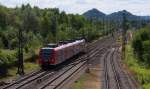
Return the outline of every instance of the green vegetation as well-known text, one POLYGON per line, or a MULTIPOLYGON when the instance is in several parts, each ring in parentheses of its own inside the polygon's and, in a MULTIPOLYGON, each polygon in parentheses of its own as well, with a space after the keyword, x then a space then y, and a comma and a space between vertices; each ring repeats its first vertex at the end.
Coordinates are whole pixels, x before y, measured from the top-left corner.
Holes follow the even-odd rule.
MULTIPOLYGON (((100 78, 99 80, 100 76, 99 71, 95 69, 90 69, 90 73, 88 72, 89 73, 84 73, 84 75, 83 75, 75 82, 71 88, 72 89, 99 89, 100 87, 100 78)), ((98 65, 97 68, 99 67, 98 65)))
MULTIPOLYGON (((0 76, 0 80, 10 79, 15 78, 19 77, 18 76, 17 74, 16 76, 17 67, 11 67, 13 68, 9 68, 6 75, 0 76)), ((25 66, 25 70, 26 74, 31 72, 32 71, 37 70, 39 68, 38 64, 35 63, 25 62, 24 66, 25 64, 24 68, 25 66)))
POLYGON ((150 30, 150 25, 146 26, 147 27, 140 29, 137 33, 136 31, 135 36, 133 40, 133 46, 132 44, 134 51, 134 52, 139 61, 143 62, 144 64, 150 67, 150 32, 149 28, 150 30))
POLYGON ((126 56, 125 61, 129 67, 129 68, 133 74, 134 74, 136 79, 137 79, 144 89, 150 89, 150 29, 149 31, 150 27, 150 26, 148 26, 144 28, 139 30, 136 33, 135 31, 135 35, 132 43, 130 43, 127 45, 126 46, 126 56))
MULTIPOLYGON (((84 74, 75 82, 71 88, 72 89, 87 89, 85 88, 89 86, 86 84, 97 81, 94 79, 98 77, 94 75, 96 74, 90 73, 86 73, 84 74)), ((94 72, 93 70, 92 72, 94 72)), ((98 83, 99 83, 99 82, 98 81, 98 83)), ((94 85, 94 87, 95 87, 95 86, 94 85)))
POLYGON ((126 57, 125 61, 128 65, 130 70, 132 71, 135 76, 136 80, 137 79, 144 89, 149 89, 150 87, 150 68, 149 68, 143 64, 143 63, 138 61, 138 60, 135 56, 133 52, 133 48, 132 48, 131 44, 130 44, 126 46, 126 57))
POLYGON ((66 14, 64 11, 60 12, 59 9, 55 8, 49 8, 41 9, 37 7, 31 7, 28 3, 27 5, 23 5, 20 7, 12 8, 8 8, 4 6, 0 5, 0 56, 0 76, 7 75, 9 71, 8 69, 9 69, 16 66, 17 65, 18 51, 18 42, 19 32, 18 34, 19 29, 22 30, 23 34, 23 44, 24 56, 25 62, 28 62, 35 63, 38 56, 38 49, 44 45, 48 43, 54 42, 56 43, 60 41, 61 40, 75 39, 76 38, 83 37, 89 41, 91 41, 103 35, 105 35, 111 32, 115 28, 115 24, 108 23, 111 25, 110 29, 104 30, 104 25, 106 25, 101 22, 103 21, 88 20, 83 16, 76 14, 77 15, 71 14, 66 14))
POLYGON ((88 74, 85 74, 83 75, 75 82, 71 88, 72 89, 84 89, 84 83, 87 79, 88 78, 88 74))

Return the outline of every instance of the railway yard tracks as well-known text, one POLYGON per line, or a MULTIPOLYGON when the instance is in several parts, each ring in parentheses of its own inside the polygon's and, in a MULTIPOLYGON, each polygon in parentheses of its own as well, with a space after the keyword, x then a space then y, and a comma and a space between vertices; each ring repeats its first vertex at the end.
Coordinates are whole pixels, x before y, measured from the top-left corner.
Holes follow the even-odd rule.
POLYGON ((68 64, 66 64, 59 66, 60 67, 52 70, 48 70, 46 71, 40 70, 36 71, 30 74, 20 78, 13 82, 5 86, 0 87, 0 89, 63 89, 63 88, 65 89, 69 86, 65 86, 66 82, 67 84, 72 82, 72 83, 82 74, 86 71, 87 67, 87 59, 89 59, 93 57, 98 54, 100 50, 105 50, 103 49, 107 47, 105 46, 109 46, 109 43, 108 45, 104 45, 107 43, 112 41, 111 40, 110 38, 104 38, 109 40, 105 40, 97 41, 87 46, 89 52, 86 54, 80 57, 68 64))
POLYGON ((124 65, 121 62, 121 58, 120 54, 121 55, 119 51, 117 50, 120 48, 116 47, 112 47, 111 49, 107 50, 107 53, 106 51, 102 58, 101 63, 102 72, 103 74, 101 78, 102 78, 102 89, 140 89, 137 85, 137 84, 134 79, 129 76, 131 76, 128 72, 124 70, 122 65, 124 65))
POLYGON ((95 57, 100 58, 99 64, 100 63, 102 70, 101 69, 102 73, 101 79, 102 81, 102 89, 140 89, 136 87, 138 86, 137 85, 133 78, 131 78, 131 75, 122 68, 121 59, 120 55, 121 55, 118 50, 118 46, 112 46, 115 42, 115 40, 110 37, 105 37, 105 38, 98 41, 93 42, 86 46, 86 51, 89 51, 84 55, 80 56, 69 62, 62 64, 59 66, 51 70, 43 71, 45 70, 38 70, 27 75, 18 79, 15 81, 5 86, 0 87, 0 89, 69 89, 70 87, 73 83, 75 81, 86 71, 89 66, 89 63, 97 58, 95 57))

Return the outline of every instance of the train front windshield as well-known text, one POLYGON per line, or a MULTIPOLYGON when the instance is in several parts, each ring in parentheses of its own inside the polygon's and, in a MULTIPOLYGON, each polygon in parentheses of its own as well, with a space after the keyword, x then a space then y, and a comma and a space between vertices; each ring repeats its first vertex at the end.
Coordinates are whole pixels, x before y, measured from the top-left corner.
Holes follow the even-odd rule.
POLYGON ((41 59, 45 62, 48 62, 52 55, 52 51, 53 49, 48 48, 45 48, 41 49, 40 55, 41 59))

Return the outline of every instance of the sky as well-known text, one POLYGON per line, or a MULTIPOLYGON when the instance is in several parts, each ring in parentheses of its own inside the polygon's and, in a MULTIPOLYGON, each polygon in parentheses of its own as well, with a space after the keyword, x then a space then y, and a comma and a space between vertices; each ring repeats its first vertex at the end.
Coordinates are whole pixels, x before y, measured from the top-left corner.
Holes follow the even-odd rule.
POLYGON ((150 0, 0 0, 0 4, 4 5, 8 7, 12 7, 21 6, 22 4, 26 4, 28 3, 32 6, 37 6, 41 8, 59 8, 61 12, 62 11, 65 11, 67 13, 82 14, 88 10, 93 9, 91 8, 96 8, 101 11, 107 14, 108 14, 122 10, 126 10, 136 15, 143 15, 147 16, 148 14, 150 17, 150 0))

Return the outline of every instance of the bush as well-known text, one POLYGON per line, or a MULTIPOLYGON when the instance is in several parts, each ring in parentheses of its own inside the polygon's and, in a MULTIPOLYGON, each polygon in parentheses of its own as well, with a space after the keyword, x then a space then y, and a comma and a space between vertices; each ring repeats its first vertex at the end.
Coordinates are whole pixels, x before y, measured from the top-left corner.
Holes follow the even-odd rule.
POLYGON ((7 65, 5 66, 10 67, 14 65, 15 65, 17 60, 15 59, 17 59, 15 55, 16 54, 1 54, 0 57, 1 62, 2 60, 2 64, 7 65))
POLYGON ((0 48, 4 48, 4 45, 1 38, 0 39, 0 48))
POLYGON ((135 39, 133 40, 133 44, 132 45, 134 49, 134 52, 138 58, 139 57, 141 60, 142 58, 142 54, 143 54, 142 50, 143 52, 142 45, 142 41, 140 37, 140 36, 137 35, 135 39))
POLYGON ((146 41, 144 41, 143 44, 143 57, 144 61, 148 63, 149 67, 150 65, 150 40, 146 41))
POLYGON ((139 30, 140 31, 137 31, 133 40, 132 45, 134 49, 134 54, 135 52, 136 57, 138 57, 138 61, 139 60, 150 66, 150 59, 149 61, 150 57, 150 29, 149 31, 150 27, 150 26, 148 26, 144 28, 139 30))
POLYGON ((4 58, 5 57, 0 54, 0 76, 6 75, 8 71, 7 68, 7 66, 6 61, 3 60, 4 58))
POLYGON ((2 52, 0 54, 0 75, 2 75, 3 73, 3 75, 7 74, 8 71, 6 70, 9 68, 15 65, 16 65, 16 60, 17 62, 16 58, 17 59, 15 54, 6 54, 2 52))
POLYGON ((132 74, 133 72, 135 76, 134 76, 142 86, 143 88, 144 89, 149 89, 150 85, 150 69, 146 67, 148 66, 144 65, 143 64, 143 63, 138 61, 139 59, 134 56, 132 47, 130 45, 130 44, 126 46, 126 54, 125 63, 127 63, 129 68, 132 72, 132 74))

